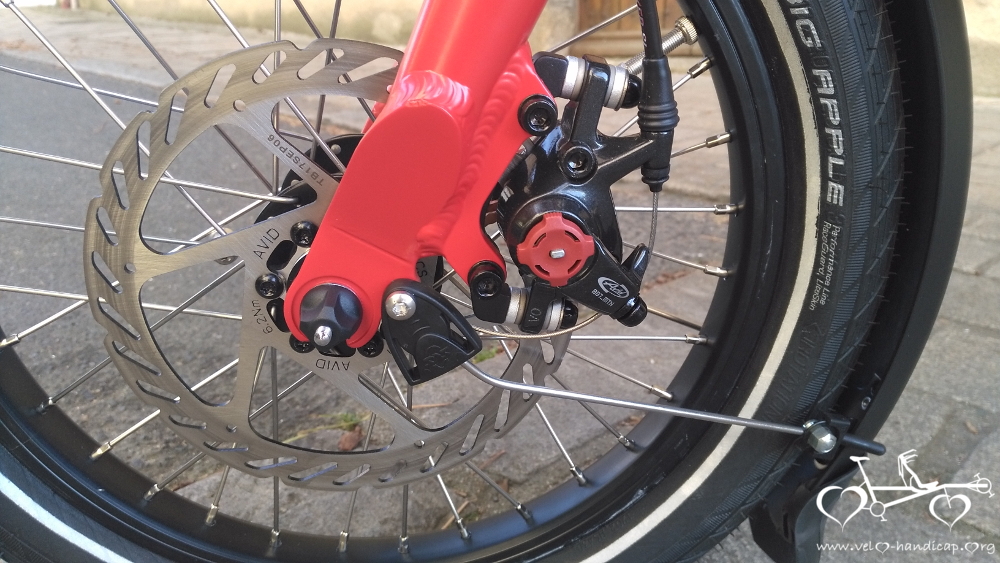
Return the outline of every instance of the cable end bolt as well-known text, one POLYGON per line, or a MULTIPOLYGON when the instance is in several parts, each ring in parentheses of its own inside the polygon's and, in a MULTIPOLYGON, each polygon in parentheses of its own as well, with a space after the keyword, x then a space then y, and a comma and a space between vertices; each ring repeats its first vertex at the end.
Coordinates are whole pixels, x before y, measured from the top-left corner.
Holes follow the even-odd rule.
POLYGON ((90 455, 91 460, 96 460, 112 449, 110 442, 105 442, 90 455))
POLYGON ((803 426, 807 438, 807 442, 818 454, 826 454, 833 450, 837 444, 837 439, 833 432, 823 423, 812 419, 803 426))

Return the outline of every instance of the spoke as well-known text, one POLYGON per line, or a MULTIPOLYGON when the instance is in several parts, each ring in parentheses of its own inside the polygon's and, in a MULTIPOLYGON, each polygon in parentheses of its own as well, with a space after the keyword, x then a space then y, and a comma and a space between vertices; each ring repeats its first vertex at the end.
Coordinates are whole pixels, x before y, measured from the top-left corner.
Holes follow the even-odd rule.
MULTIPOLYGON (((615 436, 616 440, 627 449, 631 450, 635 448, 635 443, 620 432, 609 422, 603 417, 589 404, 582 401, 577 402, 604 426, 611 434, 615 436)), ((554 374, 550 374, 550 377, 566 390, 571 391, 573 390, 554 374)))
MULTIPOLYGON (((733 214, 737 212, 738 206, 734 204, 719 204, 712 207, 659 207, 655 209, 659 213, 697 212, 703 212, 712 213, 719 215, 733 214)), ((641 212, 648 213, 653 211, 653 207, 629 206, 615 206, 615 212, 641 212)))
MULTIPOLYGON (((98 447, 90 456, 93 461, 97 459, 112 449, 119 443, 130 436, 153 420, 162 412, 159 408, 152 413, 141 420, 125 431, 98 447)), ((228 364, 207 377, 197 384, 191 387, 191 391, 196 391, 207 385, 222 375, 236 366, 238 362, 238 358, 228 364)))
MULTIPOLYGON (((325 38, 319 29, 300 0, 292 0, 317 39, 325 38)), ((333 13, 329 35, 330 38, 335 38, 339 20, 339 16, 341 4, 341 0, 336 0, 333 13)), ((318 112, 316 123, 316 131, 321 129, 326 96, 322 94, 319 99, 318 112)), ((376 117, 367 101, 362 98, 357 98, 370 120, 374 121, 376 117)), ((326 64, 329 65, 335 58, 329 50, 326 57, 326 64)), ((346 73, 342 77, 346 83, 352 83, 351 79, 346 73)), ((313 150, 315 151, 316 145, 314 144, 313 150)))
MULTIPOLYGON (((333 152, 295 103, 289 98, 284 98, 285 102, 312 138, 340 171, 343 172, 347 169, 340 160, 333 152)), ((241 45, 245 48, 249 48, 249 44, 242 35, 215 0, 208 0, 208 2, 216 13, 241 45)), ((270 76, 270 71, 262 64, 260 68, 265 76, 270 76)))
POLYGON ((705 148, 710 148, 729 143, 732 139, 732 134, 728 132, 709 137, 703 142, 672 153, 671 158, 690 153, 705 148))
MULTIPOLYGON (((132 30, 137 37, 145 46, 171 78, 176 81, 179 76, 160 53, 152 44, 146 36, 124 11, 119 5, 116 0, 107 0, 118 13, 123 20, 132 30)), ((268 187, 268 182, 264 176, 241 149, 240 150, 230 136, 223 131, 219 125, 214 125, 213 127, 221 137, 259 179, 268 187)))
MULTIPOLYGON (((350 529, 359 490, 354 490, 352 494, 347 517, 347 521, 340 534, 338 548, 339 552, 344 553, 347 549, 347 544, 350 533, 350 529)), ((366 434, 362 447, 362 451, 367 451, 369 446, 371 437, 376 419, 376 415, 373 411, 370 416, 366 434)), ((386 363, 383 370, 380 386, 384 387, 387 378, 388 368, 388 363, 386 363)))
POLYGON ((471 310, 473 308, 471 304, 459 298, 442 292, 440 295, 451 301, 463 306, 471 310))
MULTIPOLYGON (((657 257, 679 264, 699 270, 707 274, 722 278, 726 277, 732 272, 722 268, 692 262, 653 251, 652 254, 657 257)), ((627 242, 623 242, 624 247, 635 248, 637 245, 627 242)))
MULTIPOLYGON (((203 452, 196 455, 187 462, 182 465, 169 476, 161 482, 154 485, 145 495, 145 500, 149 500, 192 466, 207 455, 203 452)), ((277 396, 279 401, 315 376, 315 372, 309 372, 288 387, 277 396)), ((249 420, 252 421, 269 409, 273 402, 269 401, 250 415, 249 420)))
MULTIPOLYGON (((150 331, 153 332, 171 320, 199 299, 223 283, 244 267, 244 263, 240 262, 231 268, 179 305, 158 321, 150 326, 150 331)), ((58 393, 50 397, 40 406, 39 410, 43 411, 53 405, 112 362, 109 355, 97 365, 58 393)))
MULTIPOLYGON (((127 126, 82 77, 76 70, 20 10, 17 6, 11 2, 6 5, 30 31, 77 81, 91 97, 121 129, 125 130, 127 126)), ((184 187, 175 186, 186 201, 194 207, 197 212, 222 235, 226 234, 224 229, 220 226, 215 221, 187 191, 184 187)), ((144 154, 149 155, 149 149, 143 144, 137 141, 137 146, 144 154)), ((164 171, 163 176, 167 178, 173 179, 169 172, 164 171)))
POLYGON ((695 322, 688 320, 676 315, 653 308, 647 306, 648 313, 652 314, 671 321, 696 330, 701 330, 702 326, 695 322))
POLYGON ((226 465, 223 470, 222 476, 214 494, 213 499, 206 517, 205 522, 206 526, 214 526, 216 517, 218 513, 222 494, 227 481, 231 466, 226 465))
POLYGON ((61 310, 38 323, 22 331, 15 333, 0 341, 0 349, 19 343, 22 339, 39 330, 49 325, 63 317, 85 305, 87 301, 81 301, 61 310))
MULTIPOLYGON (((144 499, 147 501, 151 500, 155 495, 166 488, 172 482, 206 456, 204 452, 197 454, 180 466, 163 480, 154 484, 144 495, 144 499)), ((213 444, 218 446, 218 443, 213 444)))
MULTIPOLYGON (((273 406, 272 411, 272 439, 279 444, 279 416, 280 404, 278 400, 278 388, 277 349, 271 347, 270 352, 271 390, 272 394, 271 402, 273 406)), ((270 544, 271 548, 277 547, 280 530, 280 477, 274 475, 273 480, 273 521, 270 544)), ((276 0, 276 14, 280 14, 280 0, 276 0)), ((280 458, 274 458, 273 463, 277 465, 280 458)))
MULTIPOLYGON (((27 78, 58 85, 78 90, 85 90, 81 85, 55 78, 22 70, 0 65, 0 71, 27 78)), ((155 101, 128 95, 98 88, 94 88, 95 92, 104 96, 131 102, 151 107, 157 107, 158 103, 155 101)), ((183 112, 183 108, 172 108, 174 111, 183 112)))
MULTIPOLYGON (((0 291, 23 294, 47 297, 51 297, 79 301, 86 301, 90 298, 87 295, 30 288, 16 286, 0 285, 0 291)), ((242 316, 232 314, 194 309, 187 309, 182 313, 198 316, 228 320, 242 320, 242 316)), ((141 303, 142 307, 147 309, 161 311, 171 311, 176 307, 164 305, 147 303, 141 303)), ((105 303, 105 300, 101 297, 100 302, 105 303)))
POLYGON ((505 490, 483 471, 470 461, 468 461, 464 464, 475 473, 510 503, 512 504, 515 509, 525 520, 530 522, 532 518, 530 511, 521 503, 514 498, 510 493, 505 490))
MULTIPOLYGON (((161 182, 174 185, 180 188, 189 188, 241 197, 261 201, 270 201, 278 203, 293 203, 298 202, 296 198, 283 197, 271 195, 265 195, 248 192, 212 185, 169 177, 165 174, 161 182)), ((11 147, 0 145, 0 152, 22 156, 99 171, 104 167, 100 164, 11 147)), ((112 171, 117 174, 125 174, 122 168, 113 168, 112 171)))
MULTIPOLYGON (((42 227, 57 230, 63 230, 73 232, 84 232, 85 228, 81 226, 75 226, 39 221, 0 216, 0 223, 6 223, 27 226, 42 227)), ((148 241, 190 246, 196 245, 198 243, 162 237, 143 236, 143 238, 148 241)), ((108 230, 108 234, 112 236, 117 236, 117 232, 108 230)))
POLYGON ((707 343, 707 339, 702 336, 685 335, 683 336, 630 336, 608 335, 584 335, 574 334, 573 340, 578 341, 652 341, 675 342, 681 342, 691 344, 703 344, 707 343))
MULTIPOLYGON (((443 480, 440 473, 435 476, 454 518, 454 522, 460 533, 462 540, 469 540, 471 537, 464 523, 448 489, 443 480)), ((435 467, 436 463, 432 456, 428 456, 428 461, 431 468, 435 467)))
MULTIPOLYGON (((673 84, 672 89, 676 91, 690 80, 698 76, 708 70, 712 65, 712 60, 706 57, 689 69, 686 74, 673 84)), ((635 116, 615 132, 611 135, 617 138, 621 136, 638 122, 638 116, 635 116)))
POLYGON ((559 44, 548 50, 554 53, 564 49, 569 46, 589 36, 594 33, 636 11, 638 7, 638 3, 629 8, 602 22, 559 44))
POLYGON ((595 360, 571 349, 567 349, 567 353, 610 373, 646 389, 648 392, 668 401, 673 400, 673 394, 657 386, 652 385, 631 376, 595 360))
MULTIPOLYGON (((404 484, 402 492, 401 529, 399 540, 398 551, 404 555, 409 553, 408 528, 408 513, 409 491, 409 484, 404 484)), ((405 399, 392 373, 390 368, 386 372, 399 393, 403 403, 408 408, 412 408, 412 387, 408 387, 405 399)), ((387 363, 387 368, 389 368, 389 363, 387 363)))
POLYGON ((581 486, 587 485, 587 480, 583 473, 575 463, 561 441, 541 407, 539 403, 535 402, 535 407, 549 433, 552 437, 562 455, 570 466, 570 471, 573 476, 581 486))

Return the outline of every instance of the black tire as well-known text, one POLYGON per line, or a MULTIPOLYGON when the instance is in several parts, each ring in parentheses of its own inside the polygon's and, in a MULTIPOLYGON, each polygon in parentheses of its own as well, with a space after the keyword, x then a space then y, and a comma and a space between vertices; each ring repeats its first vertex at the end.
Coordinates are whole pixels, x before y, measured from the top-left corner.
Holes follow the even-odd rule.
MULTIPOLYGON (((871 333, 893 263, 900 202, 911 195, 902 190, 906 134, 903 100, 892 24, 880 0, 769 0, 746 4, 709 0, 686 0, 686 11, 703 32, 702 47, 716 62, 713 73, 729 129, 739 132, 730 154, 735 199, 743 208, 730 224, 725 266, 737 272, 720 285, 703 330, 711 345, 693 349, 671 389, 679 405, 798 425, 833 408, 871 333)), ((649 415, 628 435, 644 449, 600 458, 594 465, 595 489, 583 495, 573 483, 555 488, 544 496, 559 512, 526 526, 515 516, 484 521, 471 543, 438 533, 413 543, 412 560, 441 560, 682 561, 696 559, 741 523, 805 449, 802 442, 781 434, 649 415)), ((55 407, 40 415, 35 408, 46 398, 11 347, 0 350, 0 441, 10 453, 0 452, 0 505, 23 490, 52 517, 127 560, 148 561, 158 554, 173 560, 248 560, 264 557, 305 562, 334 545, 309 536, 290 535, 277 554, 267 555, 267 530, 223 518, 212 530, 183 523, 190 502, 170 496, 143 501, 151 482, 114 458, 88 463, 94 445, 55 407)), ((96 556, 61 526, 26 526, 40 512, 22 507, 22 512, 0 512, 0 555, 10 562, 88 560, 96 556), (21 536, 30 527, 36 535, 21 536)), ((343 560, 395 560, 399 555, 374 541, 343 560)), ((943 230, 937 242, 953 249, 956 233, 943 230)))

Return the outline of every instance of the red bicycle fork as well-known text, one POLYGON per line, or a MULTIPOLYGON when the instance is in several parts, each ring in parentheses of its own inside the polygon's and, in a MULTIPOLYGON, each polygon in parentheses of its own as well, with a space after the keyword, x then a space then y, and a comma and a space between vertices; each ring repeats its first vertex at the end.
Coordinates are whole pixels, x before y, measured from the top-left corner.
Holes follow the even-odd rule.
POLYGON ((381 322, 383 290, 395 279, 417 280, 414 264, 422 257, 442 255, 464 280, 473 266, 484 260, 504 264, 494 243, 484 234, 480 218, 484 203, 520 146, 529 136, 517 122, 521 102, 533 94, 550 95, 535 71, 527 41, 546 0, 499 2, 484 0, 428 0, 424 5, 386 103, 356 149, 321 224, 308 256, 287 292, 284 312, 293 335, 304 342, 313 339, 300 329, 300 304, 308 291, 322 284, 335 284, 351 290, 361 303, 361 323, 346 344, 359 348, 373 337, 381 322))

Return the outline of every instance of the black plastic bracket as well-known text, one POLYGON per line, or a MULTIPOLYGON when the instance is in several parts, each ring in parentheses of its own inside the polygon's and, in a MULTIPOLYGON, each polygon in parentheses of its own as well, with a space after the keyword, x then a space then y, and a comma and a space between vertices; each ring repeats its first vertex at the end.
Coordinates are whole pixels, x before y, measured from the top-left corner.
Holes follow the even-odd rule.
MULTIPOLYGON (((817 508, 816 500, 821 491, 830 485, 846 487, 857 472, 856 466, 836 475, 827 476, 824 468, 816 465, 813 451, 806 451, 780 483, 750 514, 750 523, 754 541, 776 563, 819 563, 821 552, 817 546, 823 542, 824 527, 827 519, 817 508)), ((824 508, 828 513, 840 497, 836 495, 827 495, 824 499, 824 508)))

